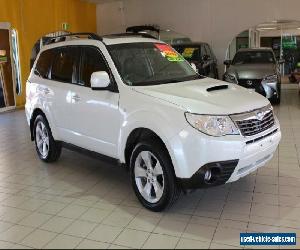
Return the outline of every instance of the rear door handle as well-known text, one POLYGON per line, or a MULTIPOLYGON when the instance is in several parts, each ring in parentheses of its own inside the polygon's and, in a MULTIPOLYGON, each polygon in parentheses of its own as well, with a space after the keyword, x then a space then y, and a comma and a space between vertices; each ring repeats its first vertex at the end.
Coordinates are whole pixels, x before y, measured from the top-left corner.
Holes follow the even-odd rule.
POLYGON ((44 92, 45 95, 48 95, 50 93, 50 89, 48 88, 44 88, 43 92, 44 92))

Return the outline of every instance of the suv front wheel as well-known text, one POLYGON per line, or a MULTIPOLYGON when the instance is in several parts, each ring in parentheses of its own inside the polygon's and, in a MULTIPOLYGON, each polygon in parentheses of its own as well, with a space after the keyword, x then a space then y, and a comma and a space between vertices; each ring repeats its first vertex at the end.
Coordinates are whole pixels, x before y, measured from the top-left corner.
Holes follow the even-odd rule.
POLYGON ((177 184, 171 160, 167 151, 160 143, 155 141, 151 142, 145 142, 138 143, 133 151, 130 162, 131 181, 135 192, 138 198, 144 207, 153 211, 158 212, 173 204, 176 201, 180 194, 180 190, 177 184))
POLYGON ((42 115, 38 115, 35 120, 34 125, 34 131, 33 129, 34 134, 35 144, 37 153, 40 159, 46 162, 53 162, 57 160, 60 156, 61 152, 61 145, 60 143, 55 141, 52 135, 49 125, 47 121, 42 115))

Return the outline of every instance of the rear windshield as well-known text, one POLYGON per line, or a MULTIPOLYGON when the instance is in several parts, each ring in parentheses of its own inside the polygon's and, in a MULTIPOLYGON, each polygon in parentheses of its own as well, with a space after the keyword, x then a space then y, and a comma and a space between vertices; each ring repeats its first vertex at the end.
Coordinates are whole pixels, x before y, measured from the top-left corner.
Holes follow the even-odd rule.
POLYGON ((273 53, 270 51, 240 51, 242 52, 237 52, 234 58, 232 63, 233 65, 248 64, 262 64, 275 63, 275 59, 273 53))

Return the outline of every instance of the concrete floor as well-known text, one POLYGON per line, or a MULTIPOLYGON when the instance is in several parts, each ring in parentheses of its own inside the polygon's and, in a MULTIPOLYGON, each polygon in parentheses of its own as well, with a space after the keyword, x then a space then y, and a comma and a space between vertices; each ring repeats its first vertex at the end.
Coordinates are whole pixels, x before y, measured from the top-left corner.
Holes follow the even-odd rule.
MULTIPOLYGON (((239 248, 239 232, 296 232, 300 237, 300 170, 299 166, 300 146, 300 99, 296 86, 289 85, 283 91, 282 105, 274 108, 281 122, 283 136, 279 149, 270 163, 253 174, 242 179, 235 183, 210 189, 200 190, 186 196, 182 196, 173 208, 163 213, 152 213, 142 208, 134 195, 130 185, 128 172, 121 168, 109 165, 97 160, 66 150, 58 162, 50 165, 42 163, 37 157, 33 144, 29 138, 28 128, 25 121, 24 110, 0 115, 0 248, 150 248, 239 248)), ((300 240, 298 237, 298 249, 300 240)))

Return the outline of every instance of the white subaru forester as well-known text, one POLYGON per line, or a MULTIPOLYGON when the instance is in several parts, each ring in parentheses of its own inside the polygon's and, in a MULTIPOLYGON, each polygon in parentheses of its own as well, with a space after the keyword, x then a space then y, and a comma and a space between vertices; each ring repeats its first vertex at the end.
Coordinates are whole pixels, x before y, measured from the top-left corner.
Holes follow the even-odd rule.
POLYGON ((56 161, 59 157, 63 146, 105 156, 129 167, 132 184, 137 197, 146 208, 155 211, 160 211, 172 204, 183 190, 214 186, 235 181, 264 165, 271 159, 279 143, 281 136, 279 123, 268 100, 255 92, 236 85, 198 75, 187 61, 167 44, 140 34, 123 34, 100 37, 94 34, 72 34, 52 39, 40 52, 29 77, 26 88, 26 114, 31 133, 39 157, 46 162, 56 161))

